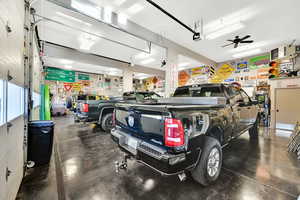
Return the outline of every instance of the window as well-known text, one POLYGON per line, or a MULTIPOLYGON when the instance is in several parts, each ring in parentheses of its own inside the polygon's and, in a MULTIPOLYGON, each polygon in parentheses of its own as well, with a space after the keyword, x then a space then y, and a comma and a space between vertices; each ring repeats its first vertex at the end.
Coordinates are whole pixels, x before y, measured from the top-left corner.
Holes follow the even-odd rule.
POLYGON ((4 124, 5 122, 5 112, 4 107, 5 109, 4 104, 5 95, 4 84, 4 80, 1 80, 0 78, 0 126, 4 124))
POLYGON ((7 88, 7 94, 8 92, 7 100, 7 121, 10 121, 18 117, 24 113, 24 92, 23 88, 19 86, 12 83, 8 83, 7 88))
POLYGON ((222 91, 220 87, 212 86, 205 86, 203 87, 185 87, 179 88, 175 91, 174 96, 175 97, 224 97, 224 93, 222 91))
POLYGON ((177 88, 173 96, 176 97, 189 97, 191 95, 190 92, 189 88, 187 87, 180 87, 182 88, 177 88))

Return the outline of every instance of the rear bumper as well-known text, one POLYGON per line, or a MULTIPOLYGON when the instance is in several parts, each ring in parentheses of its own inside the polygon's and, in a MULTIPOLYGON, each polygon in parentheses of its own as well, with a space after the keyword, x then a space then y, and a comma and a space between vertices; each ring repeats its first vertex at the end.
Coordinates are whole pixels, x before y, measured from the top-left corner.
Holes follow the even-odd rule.
POLYGON ((132 155, 138 162, 142 163, 147 166, 158 172, 162 175, 174 175, 179 174, 185 171, 194 167, 195 166, 187 166, 185 162, 186 160, 186 153, 174 154, 169 154, 166 150, 153 145, 139 139, 135 138, 138 142, 137 148, 133 149, 125 143, 126 139, 131 136, 115 129, 111 130, 111 136, 114 141, 119 145, 120 149, 128 154, 132 155))
POLYGON ((76 113, 75 116, 75 121, 82 122, 92 122, 97 121, 93 119, 88 116, 88 115, 80 113, 76 113))

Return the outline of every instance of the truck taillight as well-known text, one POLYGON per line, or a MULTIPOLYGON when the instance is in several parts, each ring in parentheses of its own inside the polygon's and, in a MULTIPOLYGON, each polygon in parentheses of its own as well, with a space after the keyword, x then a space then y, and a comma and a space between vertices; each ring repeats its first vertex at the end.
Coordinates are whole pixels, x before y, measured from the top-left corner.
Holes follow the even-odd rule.
POLYGON ((116 124, 116 112, 114 108, 112 119, 112 125, 115 126, 116 124))
POLYGON ((183 126, 181 121, 177 119, 167 118, 165 121, 164 126, 165 124, 165 145, 169 147, 176 147, 184 145, 184 131, 183 126))
POLYGON ((89 105, 87 104, 83 104, 82 108, 82 112, 89 112, 89 105))

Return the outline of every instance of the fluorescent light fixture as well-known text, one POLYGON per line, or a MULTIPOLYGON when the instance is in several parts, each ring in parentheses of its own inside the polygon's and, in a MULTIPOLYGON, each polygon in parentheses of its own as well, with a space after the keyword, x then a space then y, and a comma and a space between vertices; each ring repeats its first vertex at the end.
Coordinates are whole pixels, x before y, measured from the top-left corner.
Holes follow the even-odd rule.
POLYGON ((190 63, 188 62, 182 62, 184 63, 180 63, 179 62, 178 67, 184 67, 190 65, 190 63))
POLYGON ((67 65, 72 64, 75 62, 70 60, 64 59, 60 59, 60 63, 67 65))
POLYGON ((131 14, 135 14, 139 12, 145 8, 141 5, 136 3, 136 4, 133 5, 126 10, 131 14))
POLYGON ((101 18, 101 9, 100 11, 99 7, 91 5, 91 4, 86 3, 82 3, 77 0, 72 0, 71 3, 71 7, 75 8, 76 10, 80 11, 85 14, 94 18, 99 19, 101 18))
POLYGON ((123 25, 127 25, 127 22, 128 18, 125 14, 119 13, 118 16, 118 23, 123 25))
POLYGON ((214 39, 219 37, 236 31, 245 27, 245 25, 239 22, 240 23, 237 23, 226 26, 225 27, 218 30, 207 35, 206 34, 206 39, 214 39))
POLYGON ((141 64, 144 64, 142 65, 147 64, 154 62, 156 60, 154 58, 150 58, 148 59, 147 59, 141 62, 141 64))
POLYGON ((253 49, 255 50, 251 50, 249 51, 243 52, 236 54, 235 53, 232 57, 236 58, 240 58, 253 55, 257 54, 261 52, 261 49, 253 49))
POLYGON ((91 26, 91 24, 83 21, 81 20, 66 14, 60 12, 56 12, 56 14, 62 17, 72 20, 77 22, 82 23, 88 26, 91 26))
POLYGON ((67 69, 72 69, 72 66, 68 65, 63 66, 67 69))
POLYGON ((127 1, 125 0, 114 0, 114 4, 118 6, 120 6, 127 1))
POLYGON ((104 10, 104 21, 108 23, 112 23, 112 8, 110 7, 105 7, 104 10))

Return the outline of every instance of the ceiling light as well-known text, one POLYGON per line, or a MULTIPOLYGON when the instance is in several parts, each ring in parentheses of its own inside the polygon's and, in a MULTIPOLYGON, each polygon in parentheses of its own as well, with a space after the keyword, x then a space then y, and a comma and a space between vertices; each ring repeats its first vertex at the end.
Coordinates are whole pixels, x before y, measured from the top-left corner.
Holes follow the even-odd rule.
POLYGON ((77 22, 82 23, 88 26, 91 26, 91 24, 83 21, 74 17, 70 16, 71 15, 67 15, 65 14, 60 12, 56 12, 56 14, 62 17, 72 20, 77 22))
POLYGON ((67 69, 72 69, 72 66, 68 65, 63 66, 67 69))
POLYGON ((104 10, 104 21, 108 23, 112 23, 112 8, 110 7, 105 7, 104 10))
POLYGON ((188 62, 184 62, 179 64, 178 63, 178 67, 184 67, 190 65, 190 63, 188 62))
POLYGON ((139 12, 145 8, 141 5, 136 3, 136 4, 133 5, 126 10, 131 14, 135 14, 139 12))
POLYGON ((206 34, 206 39, 214 39, 219 37, 236 31, 245 27, 245 25, 239 22, 239 23, 232 24, 218 30, 207 35, 206 34))
POLYGON ((143 59, 147 58, 151 56, 151 54, 142 52, 142 53, 137 54, 135 57, 137 59, 143 59))
POLYGON ((232 57, 236 58, 240 58, 248 56, 257 54, 261 52, 261 49, 255 49, 253 50, 252 50, 236 54, 235 53, 232 57))
POLYGON ((60 59, 60 63, 68 65, 73 63, 75 62, 70 60, 64 59, 60 59))
POLYGON ((125 15, 121 13, 119 13, 118 16, 118 23, 123 25, 127 25, 127 21, 128 17, 125 15))
POLYGON ((141 64, 147 64, 151 63, 155 61, 155 59, 151 58, 148 59, 143 61, 142 60, 141 64))
POLYGON ((121 4, 125 3, 126 0, 114 0, 114 4, 118 6, 123 5, 121 4))

